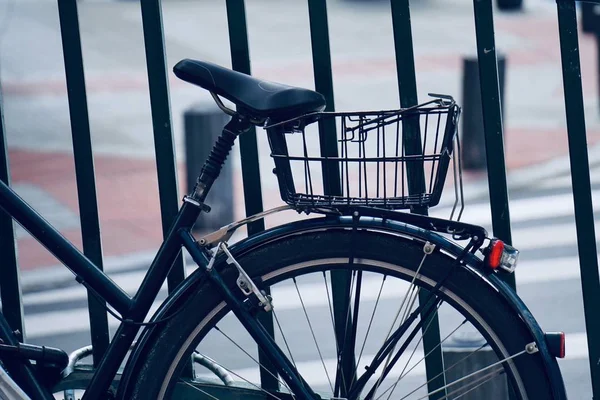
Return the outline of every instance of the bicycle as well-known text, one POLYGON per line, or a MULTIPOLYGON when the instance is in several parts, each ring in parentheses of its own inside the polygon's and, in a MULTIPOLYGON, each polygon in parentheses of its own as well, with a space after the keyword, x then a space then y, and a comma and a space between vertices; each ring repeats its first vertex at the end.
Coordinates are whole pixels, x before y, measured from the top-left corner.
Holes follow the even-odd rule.
MULTIPOLYGON (((74 273, 78 282, 111 305, 108 311, 121 321, 105 356, 84 380, 77 362, 90 352, 88 347, 68 356, 62 350, 22 344, 0 313, 0 362, 0 394, 18 397, 24 390, 31 398, 50 399, 55 391, 73 397, 73 389, 86 389, 82 399, 245 398, 307 399, 456 398, 475 392, 492 380, 510 388, 513 398, 564 399, 565 390, 556 357, 564 356, 564 334, 543 332, 520 299, 500 278, 515 269, 519 251, 492 237, 481 227, 452 219, 447 220, 398 211, 402 209, 423 210, 438 204, 458 139, 456 133, 460 109, 451 96, 435 95, 431 101, 406 109, 348 113, 324 112, 325 99, 314 91, 263 81, 210 63, 185 59, 173 67, 177 77, 208 90, 220 108, 232 117, 215 143, 191 194, 184 197, 181 209, 136 294, 131 298, 1 181, 0 207, 15 219, 74 273), (238 136, 254 125, 266 128, 284 206, 235 222, 197 240, 190 231, 200 214, 210 210, 206 198, 238 136), (172 265, 184 247, 198 267, 164 302, 148 322, 144 321, 172 265), (423 365, 433 365, 450 339, 474 332, 483 343, 427 381, 423 365), (285 210, 322 216, 278 226, 229 246, 233 232, 251 222, 285 210), (314 155, 326 137, 312 131, 316 125, 338 134, 335 144, 341 154, 314 155), (492 355, 489 364, 478 370, 463 368, 473 355, 484 352, 492 355), (260 365, 226 367, 234 349, 260 365), (427 347, 425 336, 443 319, 440 343, 427 347), (295 323, 285 335, 281 322, 302 320, 305 332, 295 323), (307 359, 306 351, 314 346, 319 359, 307 359), (311 322, 306 304, 319 309, 311 322), (238 106, 235 111, 224 105, 221 96, 238 106), (285 310, 301 310, 299 319, 285 310), (465 376, 449 379, 458 370, 465 376), (299 334, 292 341, 289 331, 299 334), (330 354, 323 348, 331 343, 330 354)), ((461 191, 461 175, 456 160, 453 165, 455 191, 461 191)))

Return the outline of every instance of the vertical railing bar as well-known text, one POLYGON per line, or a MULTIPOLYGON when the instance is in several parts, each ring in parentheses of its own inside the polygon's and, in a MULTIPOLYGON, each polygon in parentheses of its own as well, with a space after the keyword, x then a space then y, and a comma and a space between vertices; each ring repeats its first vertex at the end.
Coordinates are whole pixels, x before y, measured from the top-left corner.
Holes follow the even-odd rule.
MULTIPOLYGON (((414 55, 409 0, 391 0, 392 19, 400 102, 402 109, 418 104, 414 55)), ((423 341, 424 353, 429 355, 425 361, 428 384, 428 391, 437 393, 434 398, 443 398, 447 394, 444 388, 445 382, 442 353, 440 343, 441 339, 439 325, 439 319, 436 313, 432 318, 429 329, 423 331, 423 341)), ((402 118, 403 140, 402 148, 406 150, 406 155, 422 154, 421 145, 420 119, 418 113, 416 118, 402 118)), ((407 180, 409 195, 424 193, 426 185, 423 164, 418 162, 407 163, 407 180)), ((418 214, 427 215, 427 207, 419 205, 412 208, 410 211, 418 214)), ((429 299, 429 293, 425 290, 419 290, 419 297, 420 304, 429 299)))
MULTIPOLYGON (((263 211, 263 203, 261 187, 260 170, 256 130, 253 126, 250 131, 244 133, 239 137, 242 168, 243 189, 246 215, 250 216, 263 211)), ((227 0, 226 4, 232 66, 234 70, 250 75, 251 71, 246 15, 244 0, 227 0)), ((258 348, 259 361, 264 368, 260 368, 261 385, 264 390, 276 390, 280 387, 276 377, 278 372, 261 349, 258 348)), ((274 323, 272 313, 260 313, 258 317, 260 322, 270 335, 274 338, 274 323)), ((264 220, 260 219, 248 225, 248 235, 253 235, 265 229, 264 220)), ((265 292, 270 293, 267 287, 265 292)))
MULTIPOLYGON (((316 91, 322 94, 326 100, 326 111, 335 111, 330 43, 326 0, 308 0, 308 5, 313 66, 316 91)), ((347 328, 353 324, 353 318, 348 318, 348 313, 351 284, 351 271, 331 271, 333 307, 336 339, 338 344, 344 344, 340 360, 342 377, 336 377, 350 383, 354 375, 355 367, 354 344, 351 337, 352 329, 347 328)), ((318 120, 321 157, 338 157, 336 126, 334 118, 318 120)), ((324 160, 323 165, 323 181, 325 194, 338 196, 342 194, 339 176, 339 166, 337 161, 324 160)), ((345 395, 345 386, 336 382, 336 387, 342 387, 341 397, 345 395)))
MULTIPOLYGON (((102 249, 92 148, 82 51, 76 0, 59 0, 58 5, 68 98, 72 135, 79 209, 83 249, 84 254, 101 270, 103 269, 102 249)), ((109 342, 108 322, 105 302, 88 293, 88 302, 94 365, 98 364, 107 349, 109 342)))
MULTIPOLYGON (((326 101, 326 111, 335 111, 331 57, 326 2, 322 0, 308 0, 309 16, 315 87, 316 91, 323 95, 326 101)), ((318 121, 321 157, 338 157, 335 118, 325 118, 318 121)), ((339 167, 336 161, 328 162, 329 175, 325 175, 325 168, 323 168, 324 189, 326 194, 335 195, 341 195, 341 188, 339 184, 339 167)))
MULTIPOLYGON (((509 203, 504 152, 502 114, 500 96, 500 91, 494 31, 493 9, 491 0, 473 0, 479 70, 485 142, 493 235, 508 244, 512 244, 512 237, 510 223, 509 203)), ((515 290, 515 274, 505 274, 501 277, 515 290)))
MULTIPOLYGON (((145 0, 141 2, 142 23, 148 79, 155 152, 163 237, 167 236, 170 228, 179 210, 179 205, 177 181, 177 170, 170 107, 167 69, 161 5, 161 0, 145 0)), ((169 292, 173 291, 185 278, 185 272, 183 256, 181 251, 174 262, 167 278, 167 284, 169 292)), ((182 372, 182 376, 193 377, 193 368, 191 359, 182 372)))
MULTIPOLYGON (((177 173, 170 107, 168 81, 163 28, 161 4, 160 0, 143 0, 141 4, 142 21, 149 89, 156 161, 163 237, 167 235, 170 227, 179 209, 179 205, 177 181, 177 173)), ((168 277, 168 289, 171 291, 185 278, 183 256, 180 254, 174 263, 168 277)))
MULTIPOLYGON (((263 201, 262 197, 259 165, 258 148, 255 129, 254 127, 249 131, 240 136, 240 150, 242 162, 242 171, 246 216, 254 215, 263 211, 263 201)), ((226 0, 230 41, 230 45, 232 64, 232 68, 237 71, 250 75, 251 72, 247 28, 244 0, 226 0)), ((252 235, 265 229, 264 225, 264 221, 261 219, 248 224, 248 234, 252 235)))
MULTIPOLYGON (((2 256, 2 262, 0 262, 0 293, 2 304, 2 311, 8 323, 13 331, 17 330, 21 332, 23 339, 25 335, 23 320, 23 307, 21 299, 21 289, 17 257, 16 238, 12 218, 0 208, 0 253, 2 256)), ((4 122, 2 90, 0 86, 0 180, 10 186, 10 174, 7 142, 4 122)))
POLYGON ((592 386, 593 398, 598 398, 600 394, 600 320, 597 315, 600 304, 600 279, 598 269, 597 248, 595 236, 594 215, 592 200, 586 133, 585 119, 577 26, 576 4, 574 0, 558 0, 557 4, 564 91, 570 162, 576 227, 586 328, 587 333, 589 358, 592 386))

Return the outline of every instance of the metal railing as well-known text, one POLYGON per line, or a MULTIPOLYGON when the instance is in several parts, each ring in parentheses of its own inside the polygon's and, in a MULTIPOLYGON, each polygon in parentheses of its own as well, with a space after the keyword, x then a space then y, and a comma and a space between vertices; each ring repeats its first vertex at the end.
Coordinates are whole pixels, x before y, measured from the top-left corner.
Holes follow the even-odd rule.
MULTIPOLYGON (((557 5, 575 212, 593 392, 600 397, 600 318, 594 315, 600 308, 600 288, 589 170, 578 46, 576 7, 575 0, 557 0, 557 5)), ((83 62, 76 0, 57 0, 64 55, 84 254, 102 269, 102 252, 83 62)), ((492 0, 477 0, 473 2, 477 42, 493 231, 494 235, 508 243, 512 243, 503 138, 503 131, 495 40, 492 0)), ((163 234, 168 229, 179 206, 164 38, 160 0, 141 0, 141 8, 152 117, 163 234)), ((407 107, 418 104, 409 0, 390 0, 400 106, 407 107)), ((25 336, 16 249, 16 241, 11 218, 0 210, 0 291, 4 314, 13 329, 18 330, 25 336)), ((326 0, 307 0, 309 13, 315 89, 325 96, 330 112, 335 109, 326 0)), ((263 210, 256 134, 253 130, 240 137, 245 208, 247 216, 263 210)), ((234 70, 250 74, 251 69, 244 0, 226 0, 232 64, 234 70)), ((94 362, 98 362, 110 340, 105 305, 90 295, 89 306, 94 362)), ((346 311, 350 280, 342 273, 333 278, 336 335, 343 332, 346 311)), ((441 349, 434 350, 441 339, 435 321, 424 337, 425 352, 434 351, 427 361, 426 370, 430 378, 443 371, 441 349)), ((0 180, 10 183, 7 142, 0 103, 0 180)), ((319 127, 322 155, 336 156, 335 127, 322 123, 319 127)), ((410 190, 417 191, 424 185, 423 171, 416 163, 409 172, 410 190)), ((184 278, 183 260, 180 255, 168 279, 168 285, 171 290, 184 278)), ((418 153, 420 146, 418 126, 404 126, 405 132, 413 132, 413 142, 407 144, 407 153, 418 153)), ((330 169, 331 176, 324 179, 327 195, 339 192, 335 171, 330 169)), ((274 387, 278 382, 266 371, 260 371, 264 388, 274 387)), ((263 220, 249 224, 249 235, 264 230, 263 220)), ((444 385, 443 373, 440 378, 429 381, 430 392, 444 385)), ((269 316, 265 316, 264 326, 274 328, 269 316)), ((426 213, 427 209, 415 209, 416 213, 426 213)), ((591 3, 600 4, 600 0, 587 0, 591 3)), ((267 365, 261 353, 261 363, 267 365)), ((514 286, 514 276, 510 282, 514 286)))

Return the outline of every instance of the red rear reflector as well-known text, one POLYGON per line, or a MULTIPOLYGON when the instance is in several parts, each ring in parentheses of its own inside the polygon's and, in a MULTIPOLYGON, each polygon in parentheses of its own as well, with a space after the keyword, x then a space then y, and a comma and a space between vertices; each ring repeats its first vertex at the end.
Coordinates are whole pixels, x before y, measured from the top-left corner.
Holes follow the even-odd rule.
POLYGON ((564 358, 566 354, 565 347, 566 336, 564 332, 548 332, 544 334, 550 353, 555 357, 560 358, 564 358))
POLYGON ((493 239, 490 244, 488 248, 488 253, 485 258, 486 265, 493 269, 497 269, 500 265, 504 249, 504 244, 501 240, 493 239))

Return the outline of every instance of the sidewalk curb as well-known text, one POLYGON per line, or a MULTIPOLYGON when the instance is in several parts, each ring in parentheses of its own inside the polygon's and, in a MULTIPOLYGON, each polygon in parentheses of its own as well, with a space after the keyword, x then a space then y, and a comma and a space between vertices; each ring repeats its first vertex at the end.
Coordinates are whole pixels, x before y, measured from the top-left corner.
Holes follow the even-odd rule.
MULTIPOLYGON (((21 291, 25 293, 41 291, 48 289, 55 289, 67 286, 72 286, 76 283, 74 274, 62 264, 44 267, 33 270, 21 272, 20 277, 21 291)), ((146 269, 151 263, 155 254, 154 252, 139 252, 121 256, 104 257, 104 271, 108 273, 118 273, 146 269)))
MULTIPOLYGON (((569 174, 570 164, 568 156, 563 156, 532 166, 523 167, 508 173, 507 178, 509 191, 519 190, 528 186, 537 181, 563 176, 569 174)), ((55 289, 60 287, 71 286, 75 283, 75 275, 62 265, 55 265, 21 273, 21 288, 24 293, 39 291, 51 288, 55 289)), ((104 261, 104 270, 108 273, 115 273, 144 270, 149 266, 155 256, 155 252, 140 252, 122 256, 107 257, 104 261)), ((487 199, 488 194, 488 187, 487 176, 477 181, 464 185, 465 208, 470 203, 478 202, 487 199)), ((600 165, 600 143, 588 149, 590 169, 600 165)), ((452 200, 441 201, 438 208, 452 207, 452 200)), ((187 258, 185 262, 192 262, 187 258)))

